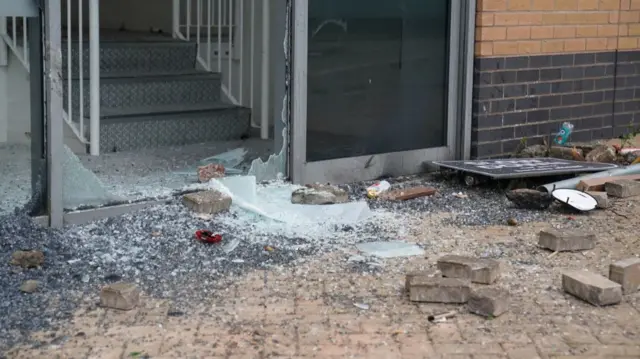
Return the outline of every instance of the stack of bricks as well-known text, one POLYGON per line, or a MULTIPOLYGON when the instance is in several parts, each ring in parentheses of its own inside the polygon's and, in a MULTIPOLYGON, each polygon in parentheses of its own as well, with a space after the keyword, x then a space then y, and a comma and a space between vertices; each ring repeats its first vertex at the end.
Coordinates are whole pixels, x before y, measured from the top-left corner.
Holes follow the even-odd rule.
POLYGON ((564 121, 574 123, 573 141, 586 141, 616 137, 628 131, 631 124, 640 125, 640 0, 478 0, 474 76, 474 109, 472 137, 472 156, 479 158, 498 157, 511 154, 525 138, 530 145, 542 142, 542 138, 556 133, 564 121))

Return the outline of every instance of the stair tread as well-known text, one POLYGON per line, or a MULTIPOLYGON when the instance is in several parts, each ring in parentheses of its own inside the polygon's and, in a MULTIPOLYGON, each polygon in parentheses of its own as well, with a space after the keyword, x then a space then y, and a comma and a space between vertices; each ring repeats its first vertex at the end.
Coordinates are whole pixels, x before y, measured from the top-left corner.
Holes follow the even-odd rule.
MULTIPOLYGON (((129 79, 133 78, 148 79, 152 79, 156 78, 161 79, 185 77, 205 76, 208 77, 220 77, 220 73, 194 69, 190 69, 186 70, 156 71, 141 72, 139 71, 111 72, 101 72, 100 79, 129 79)), ((74 80, 79 80, 79 76, 75 75, 71 78, 74 80)), ((89 76, 84 76, 82 80, 89 81, 89 76)))
POLYGON ((175 114, 213 111, 238 108, 245 108, 245 107, 219 102, 208 102, 210 103, 188 104, 177 104, 161 105, 141 106, 122 108, 101 108, 101 118, 106 120, 114 118, 134 117, 144 115, 158 115, 175 114))

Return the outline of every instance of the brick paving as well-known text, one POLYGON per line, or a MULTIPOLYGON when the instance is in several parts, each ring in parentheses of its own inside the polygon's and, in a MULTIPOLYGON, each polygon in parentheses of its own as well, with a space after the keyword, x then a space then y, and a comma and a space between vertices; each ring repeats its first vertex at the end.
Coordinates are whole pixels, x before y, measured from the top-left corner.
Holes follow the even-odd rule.
MULTIPOLYGON (((401 278, 388 278, 383 275, 363 279, 359 273, 341 275, 337 282, 313 277, 313 272, 297 277, 295 269, 281 273, 270 271, 254 271, 228 290, 228 295, 218 297, 216 301, 184 315, 168 315, 169 303, 147 298, 143 307, 130 312, 121 312, 90 307, 78 313, 71 326, 52 336, 66 335, 70 338, 64 344, 43 349, 18 348, 9 354, 10 358, 134 358, 138 353, 157 358, 392 358, 508 358, 512 359, 545 358, 640 358, 640 299, 637 295, 621 305, 603 308, 590 307, 576 323, 558 307, 548 313, 544 301, 533 301, 522 310, 515 309, 495 319, 487 320, 461 310, 461 314, 449 322, 433 324, 426 320, 426 315, 459 307, 449 305, 411 304, 398 287, 388 288, 389 282, 401 283, 401 278), (370 298, 370 310, 362 310, 352 305, 352 297, 370 298), (506 326, 502 323, 518 323, 506 326)), ((570 298, 569 305, 583 305, 570 298)))
MULTIPOLYGON (((636 216, 615 216, 608 210, 586 216, 582 226, 598 235, 598 245, 591 251, 560 253, 556 255, 537 247, 537 233, 549 223, 530 223, 515 227, 499 226, 480 228, 436 227, 442 218, 425 218, 423 231, 414 240, 425 244, 426 258, 386 259, 384 267, 376 270, 355 269, 346 259, 351 253, 328 253, 322 258, 308 259, 291 267, 251 271, 223 290, 217 290, 208 303, 197 303, 183 313, 175 311, 169 301, 144 297, 142 306, 129 312, 107 310, 96 306, 94 298, 88 298, 71 322, 52 333, 33 333, 33 339, 43 341, 45 345, 15 347, 8 353, 7 358, 115 358, 214 358, 218 359, 349 358, 383 359, 404 358, 464 359, 505 358, 513 359, 610 358, 640 358, 640 293, 625 295, 621 304, 605 307, 595 307, 563 292, 560 281, 563 270, 584 268, 606 275, 609 264, 623 258, 640 255, 636 216), (491 286, 511 292, 510 311, 498 317, 488 319, 469 313, 465 305, 410 303, 404 289, 405 273, 423 269, 435 269, 438 258, 446 254, 477 255, 495 247, 502 249, 503 275, 491 286), (435 324, 426 319, 428 315, 446 312, 458 309, 458 315, 447 322, 435 324), (367 303, 368 309, 357 308, 353 303, 367 303)), ((576 223, 559 217, 558 223, 576 223)), ((635 209, 624 203, 617 208, 635 209)), ((487 287, 481 284, 471 284, 475 288, 487 287)))

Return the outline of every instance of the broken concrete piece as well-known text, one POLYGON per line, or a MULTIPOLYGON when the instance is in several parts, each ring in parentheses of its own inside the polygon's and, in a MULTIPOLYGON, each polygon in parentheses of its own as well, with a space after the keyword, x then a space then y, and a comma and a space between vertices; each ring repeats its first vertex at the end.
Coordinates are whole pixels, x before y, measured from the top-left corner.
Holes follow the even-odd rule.
POLYGON ((617 158, 616 151, 613 147, 605 145, 598 145, 592 149, 585 157, 586 161, 590 162, 611 163, 615 163, 617 158))
POLYGON ((542 157, 546 157, 547 155, 547 146, 543 145, 533 145, 525 148, 516 155, 516 157, 525 158, 542 157))
POLYGON ((592 196, 596 201, 596 207, 601 209, 605 209, 609 207, 609 203, 608 196, 606 192, 588 191, 586 193, 592 196))
POLYGON ((405 288, 408 292, 409 291, 410 285, 411 280, 415 277, 432 278, 436 278, 441 277, 441 272, 438 270, 428 270, 426 271, 417 271, 411 272, 406 274, 405 284, 405 288))
POLYGON ((509 302, 509 293, 500 289, 490 288, 482 288, 472 292, 469 298, 468 305, 469 311, 476 314, 487 317, 497 317, 504 313, 508 310, 509 302))
POLYGON ((517 207, 521 208, 532 209, 544 209, 549 207, 553 201, 553 196, 549 193, 532 189, 521 188, 509 191, 506 194, 507 198, 514 203, 517 207))
POLYGON ((598 306, 610 305, 619 303, 622 299, 622 289, 621 285, 610 280, 598 274, 582 270, 580 271, 567 272, 562 275, 562 284, 563 288, 566 292, 575 296, 591 304, 598 306))
POLYGON ((199 182, 204 183, 209 181, 214 178, 221 178, 225 176, 225 167, 220 164, 209 164, 207 165, 198 167, 197 169, 199 182))
POLYGON ((431 278, 420 276, 414 276, 409 282, 409 297, 411 301, 420 302, 447 303, 467 303, 471 290, 468 282, 452 278, 431 278))
POLYGON ((622 179, 614 181, 605 183, 605 189, 608 195, 613 197, 622 198, 626 198, 640 195, 640 182, 638 181, 627 179, 622 179))
POLYGON ((301 204, 320 205, 344 203, 349 201, 347 192, 339 188, 339 187, 327 184, 311 184, 292 192, 291 202, 295 204, 301 204))
POLYGON ((627 152, 624 156, 625 161, 628 163, 632 163, 638 159, 639 157, 640 159, 640 151, 630 151, 632 152, 627 152))
POLYGON ((411 188, 399 189, 386 192, 382 193, 379 198, 386 200, 402 201, 409 200, 422 197, 435 195, 434 194, 438 191, 434 188, 430 187, 415 187, 411 188))
POLYGON ((40 282, 36 280, 28 280, 24 282, 23 283, 19 288, 21 292, 27 293, 32 293, 36 291, 39 286, 40 282))
POLYGON ((100 305, 104 307, 121 310, 130 310, 136 307, 139 303, 140 291, 134 284, 121 282, 109 285, 102 288, 100 295, 100 305))
POLYGON ((610 265, 609 278, 612 281, 622 285, 623 294, 630 294, 640 290, 640 258, 630 258, 618 261, 610 265))
POLYGON ((554 251, 579 251, 592 249, 595 247, 596 239, 595 234, 582 233, 572 230, 561 231, 554 229, 540 230, 539 237, 539 246, 554 251))
POLYGON ((582 150, 577 148, 558 146, 552 146, 549 150, 549 157, 564 159, 570 160, 583 161, 585 160, 582 150))
POLYGON ((500 271, 500 266, 499 262, 491 259, 480 258, 476 258, 454 255, 448 255, 438 259, 437 265, 444 277, 466 279, 474 283, 489 284, 493 283, 498 278, 500 271))
POLYGON ((213 214, 228 210, 230 208, 232 201, 231 197, 216 190, 209 190, 207 191, 198 192, 186 194, 183 198, 183 202, 187 207, 196 212, 213 214))
POLYGON ((605 191, 605 183, 625 179, 636 180, 640 180, 640 175, 625 175, 623 176, 614 176, 594 178, 582 180, 576 185, 576 189, 580 191, 605 191))
POLYGON ((12 255, 10 263, 12 265, 19 266, 23 268, 36 268, 41 266, 44 262, 45 258, 43 252, 36 250, 31 250, 29 251, 15 251, 12 255))

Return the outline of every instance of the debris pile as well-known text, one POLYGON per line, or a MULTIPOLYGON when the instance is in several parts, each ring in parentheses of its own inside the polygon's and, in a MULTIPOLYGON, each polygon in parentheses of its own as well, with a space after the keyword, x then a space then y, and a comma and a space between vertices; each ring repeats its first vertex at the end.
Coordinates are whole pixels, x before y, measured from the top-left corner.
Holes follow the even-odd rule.
POLYGON ((563 204, 579 211, 588 211, 595 208, 606 209, 610 207, 610 198, 626 198, 640 195, 640 165, 636 164, 622 169, 618 169, 575 178, 542 186, 537 189, 518 189, 507 191, 506 196, 517 208, 534 209, 546 209, 552 204, 554 198, 563 204))

